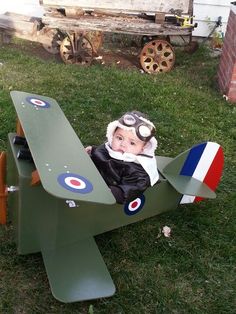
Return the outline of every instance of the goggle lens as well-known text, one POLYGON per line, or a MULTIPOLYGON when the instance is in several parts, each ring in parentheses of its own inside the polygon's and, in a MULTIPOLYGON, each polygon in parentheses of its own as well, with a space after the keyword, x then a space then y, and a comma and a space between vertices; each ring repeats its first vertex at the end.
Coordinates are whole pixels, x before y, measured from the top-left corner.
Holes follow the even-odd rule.
POLYGON ((147 141, 154 135, 155 129, 151 124, 150 126, 147 120, 147 122, 143 120, 135 114, 131 113, 127 113, 119 120, 123 125, 127 125, 126 126, 135 128, 136 134, 142 141, 147 141))
POLYGON ((144 138, 146 138, 150 136, 151 135, 151 131, 147 126, 143 125, 142 125, 140 126, 139 126, 138 130, 140 135, 144 138))
POLYGON ((132 115, 126 114, 123 118, 124 123, 128 126, 134 125, 136 122, 135 116, 134 118, 132 115))

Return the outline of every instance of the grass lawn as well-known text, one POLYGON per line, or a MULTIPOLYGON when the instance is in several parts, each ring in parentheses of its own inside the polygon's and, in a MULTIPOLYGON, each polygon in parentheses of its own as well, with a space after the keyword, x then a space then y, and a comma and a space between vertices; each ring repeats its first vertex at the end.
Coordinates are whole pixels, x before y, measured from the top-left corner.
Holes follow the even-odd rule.
POLYGON ((13 90, 25 91, 48 96, 56 99, 65 113, 84 145, 101 143, 105 138, 105 131, 108 123, 126 111, 134 109, 148 113, 156 126, 159 145, 157 154, 172 157, 195 144, 208 140, 217 142, 223 146, 225 157, 225 163, 223 177, 217 192, 217 198, 196 204, 182 205, 177 210, 95 237, 117 289, 116 294, 110 298, 71 304, 63 304, 54 299, 51 293, 42 259, 40 253, 23 256, 17 255, 11 223, 0 227, 0 313, 84 313, 115 314, 204 313, 215 314, 236 312, 235 283, 236 247, 235 237, 236 233, 236 175, 235 143, 236 137, 236 106, 226 102, 218 90, 216 77, 219 58, 210 56, 208 50, 200 48, 193 56, 176 50, 176 67, 169 73, 154 76, 143 74, 134 69, 119 69, 114 66, 109 67, 96 65, 86 68, 63 64, 52 60, 45 60, 27 53, 23 46, 30 43, 18 42, 17 45, 0 45, 0 150, 6 150, 8 133, 14 131, 16 118, 9 92, 13 90), (172 228, 172 237, 166 238, 162 235, 161 228, 166 225, 172 228))

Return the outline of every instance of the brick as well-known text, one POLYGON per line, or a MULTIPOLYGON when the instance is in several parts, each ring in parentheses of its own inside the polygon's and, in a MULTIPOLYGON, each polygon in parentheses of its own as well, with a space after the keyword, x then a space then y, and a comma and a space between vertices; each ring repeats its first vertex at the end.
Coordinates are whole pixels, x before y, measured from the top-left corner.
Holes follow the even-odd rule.
POLYGON ((224 69, 223 64, 222 62, 218 69, 217 74, 219 75, 223 75, 224 73, 224 69))
POLYGON ((229 60, 228 53, 226 50, 223 56, 222 55, 222 60, 224 67, 228 67, 229 65, 229 60))
POLYGON ((224 42, 221 56, 224 56, 226 52, 227 50, 228 52, 229 46, 229 42, 225 37, 224 42))
POLYGON ((221 62, 222 60, 221 64, 221 68, 225 69, 224 70, 231 67, 231 62, 230 57, 227 52, 226 52, 224 56, 223 55, 221 62))
POLYGON ((225 69, 225 61, 224 63, 222 59, 218 68, 218 73, 224 73, 225 69))
POLYGON ((230 88, 229 91, 229 93, 235 93, 236 95, 236 87, 232 88, 230 88))
POLYGON ((230 80, 232 76, 230 74, 228 69, 227 69, 223 72, 223 76, 224 78, 226 83, 228 83, 230 80))
POLYGON ((219 88, 223 94, 224 92, 225 94, 224 90, 225 92, 226 87, 224 82, 222 82, 219 78, 218 83, 219 88))
POLYGON ((219 75, 224 77, 225 79, 226 77, 225 73, 225 69, 222 65, 221 68, 220 66, 217 72, 218 77, 219 75))
POLYGON ((225 72, 225 68, 221 67, 218 72, 218 77, 222 79, 220 80, 226 81, 227 79, 226 73, 225 72))
POLYGON ((231 9, 229 15, 228 19, 228 23, 229 23, 233 22, 234 18, 234 14, 235 15, 233 11, 231 9))
POLYGON ((227 66, 226 64, 227 67, 232 69, 233 72, 234 61, 232 55, 231 56, 230 52, 227 51, 225 55, 226 57, 227 66))
POLYGON ((236 90, 230 90, 227 95, 229 99, 230 102, 236 102, 236 90))
POLYGON ((227 40, 230 41, 232 40, 234 34, 233 33, 233 28, 230 24, 227 30, 227 40))
POLYGON ((230 19, 227 25, 227 31, 225 32, 230 33, 233 29, 233 19, 230 19))
POLYGON ((230 89, 236 89, 236 81, 231 80, 229 86, 230 89))
POLYGON ((220 60, 217 75, 217 79, 219 87, 222 91, 228 91, 232 99, 236 98, 236 15, 234 12, 230 11, 229 17, 224 40, 224 43, 220 60))
POLYGON ((224 50, 223 51, 221 55, 220 61, 227 61, 227 57, 226 56, 227 50, 226 49, 224 50))
POLYGON ((228 102, 231 103, 236 103, 236 98, 234 97, 228 97, 228 102))
POLYGON ((222 68, 220 72, 219 72, 223 80, 226 82, 228 77, 226 72, 225 68, 222 68))
POLYGON ((235 48, 233 43, 232 42, 231 49, 232 50, 231 53, 232 57, 234 61, 235 64, 236 58, 236 48, 235 48))
POLYGON ((230 81, 232 77, 232 71, 229 69, 225 69, 224 74, 225 79, 228 81, 230 81))
POLYGON ((234 22, 236 21, 236 14, 232 11, 230 12, 232 13, 231 16, 234 22))
POLYGON ((232 80, 235 81, 236 81, 236 72, 234 73, 233 71, 232 80))
POLYGON ((222 73, 218 72, 217 79, 220 85, 223 86, 225 81, 225 79, 222 73))
POLYGON ((226 30, 227 32, 228 25, 232 23, 233 17, 231 13, 231 10, 228 17, 228 18, 226 30))
POLYGON ((220 88, 221 88, 221 90, 225 92, 227 89, 228 91, 229 80, 227 79, 222 75, 220 76, 219 76, 218 80, 220 88))
POLYGON ((228 88, 228 92, 227 95, 236 95, 236 89, 234 89, 230 88, 229 90, 228 88))
POLYGON ((224 95, 226 87, 225 84, 225 83, 226 82, 222 81, 222 78, 218 78, 217 83, 218 81, 218 86, 220 90, 224 95))
POLYGON ((229 36, 225 36, 224 39, 224 50, 222 51, 223 53, 225 49, 227 52, 229 45, 230 47, 230 37, 229 36))
POLYGON ((229 88, 230 83, 231 79, 231 76, 227 76, 225 82, 227 88, 229 88))

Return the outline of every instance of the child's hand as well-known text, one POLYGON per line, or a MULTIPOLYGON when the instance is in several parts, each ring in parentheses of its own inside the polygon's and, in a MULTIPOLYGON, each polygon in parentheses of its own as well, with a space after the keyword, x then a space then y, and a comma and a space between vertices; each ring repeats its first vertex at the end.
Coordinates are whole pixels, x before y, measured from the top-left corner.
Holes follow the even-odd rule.
POLYGON ((92 150, 92 146, 87 146, 85 149, 86 152, 90 155, 92 150))

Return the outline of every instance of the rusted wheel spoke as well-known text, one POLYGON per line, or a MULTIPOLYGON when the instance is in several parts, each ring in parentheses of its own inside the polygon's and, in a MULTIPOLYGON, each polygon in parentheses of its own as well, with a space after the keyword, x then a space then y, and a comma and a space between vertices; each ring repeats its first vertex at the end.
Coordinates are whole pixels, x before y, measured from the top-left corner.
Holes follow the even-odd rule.
POLYGON ((44 49, 48 51, 49 53, 54 54, 58 54, 59 52, 61 43, 64 37, 62 33, 59 30, 55 29, 46 28, 44 31, 44 35, 47 39, 48 43, 43 44, 44 49))
POLYGON ((60 48, 60 52, 62 60, 66 63, 72 64, 89 65, 91 64, 93 57, 93 49, 91 44, 89 40, 81 34, 74 33, 71 35, 66 37, 63 41, 60 48))
POLYGON ((175 60, 175 55, 173 49, 169 43, 167 41, 163 40, 153 40, 146 44, 143 48, 140 55, 140 62, 142 67, 145 72, 149 73, 153 73, 166 72, 171 70, 174 64, 175 60))

